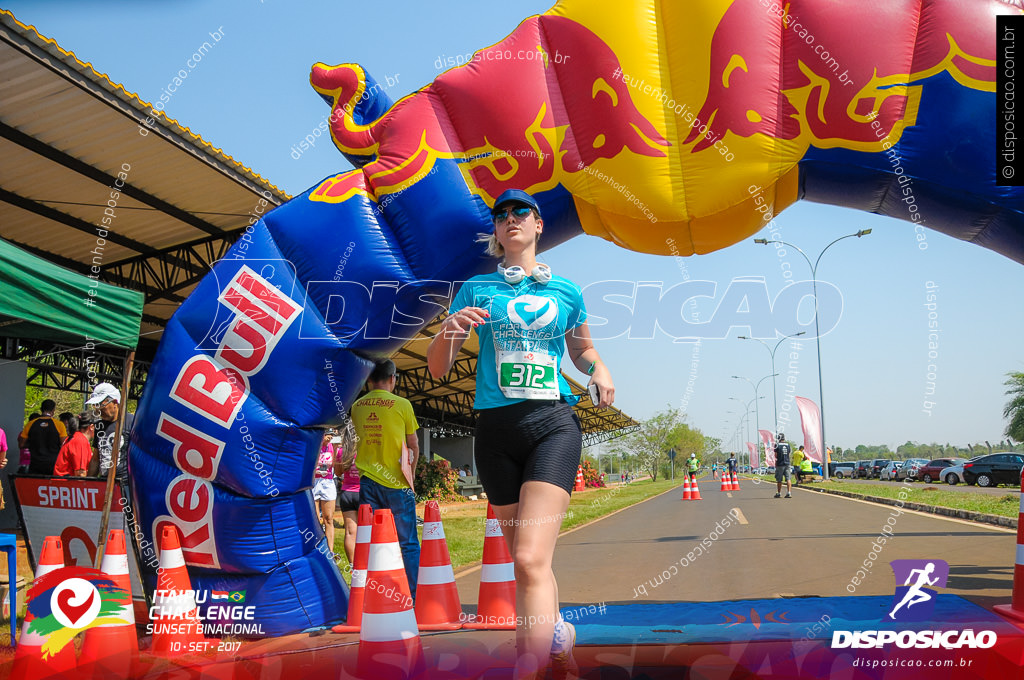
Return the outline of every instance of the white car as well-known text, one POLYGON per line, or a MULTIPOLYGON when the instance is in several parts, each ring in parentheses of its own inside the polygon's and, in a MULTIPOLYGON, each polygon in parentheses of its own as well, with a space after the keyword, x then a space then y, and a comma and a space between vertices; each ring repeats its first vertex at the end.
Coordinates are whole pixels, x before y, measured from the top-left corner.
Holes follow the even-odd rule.
POLYGON ((879 472, 879 479, 883 481, 894 481, 896 478, 896 471, 902 467, 903 463, 902 461, 891 461, 879 472))
MULTIPOLYGON (((950 485, 955 485, 959 483, 965 483, 964 472, 964 462, 956 465, 948 467, 940 471, 941 480, 950 485)), ((984 456, 977 456, 965 462, 972 462, 984 456)))

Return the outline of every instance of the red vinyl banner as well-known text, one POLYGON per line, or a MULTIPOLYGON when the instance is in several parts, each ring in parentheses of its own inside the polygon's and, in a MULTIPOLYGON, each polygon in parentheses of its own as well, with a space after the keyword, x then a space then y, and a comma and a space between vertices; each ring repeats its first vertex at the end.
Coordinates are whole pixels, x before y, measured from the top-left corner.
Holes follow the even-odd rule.
POLYGON ((822 463, 821 420, 819 408, 812 400, 797 396, 795 398, 800 415, 804 438, 805 452, 808 458, 819 463, 822 463))

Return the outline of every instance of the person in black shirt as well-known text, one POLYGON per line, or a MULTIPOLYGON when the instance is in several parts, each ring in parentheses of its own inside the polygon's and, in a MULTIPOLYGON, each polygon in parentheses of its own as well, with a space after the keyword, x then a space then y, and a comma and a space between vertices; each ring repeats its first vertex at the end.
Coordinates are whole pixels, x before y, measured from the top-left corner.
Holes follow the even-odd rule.
POLYGON ((19 446, 28 448, 31 456, 28 470, 29 474, 52 475, 61 446, 67 437, 64 425, 53 414, 57 404, 52 399, 46 399, 40 405, 41 416, 28 422, 18 438, 19 446))
POLYGON ((775 463, 775 475, 777 483, 777 492, 774 497, 780 499, 783 478, 785 480, 787 489, 786 498, 791 498, 791 447, 785 440, 784 433, 779 433, 777 436, 778 441, 774 449, 776 458, 775 463))

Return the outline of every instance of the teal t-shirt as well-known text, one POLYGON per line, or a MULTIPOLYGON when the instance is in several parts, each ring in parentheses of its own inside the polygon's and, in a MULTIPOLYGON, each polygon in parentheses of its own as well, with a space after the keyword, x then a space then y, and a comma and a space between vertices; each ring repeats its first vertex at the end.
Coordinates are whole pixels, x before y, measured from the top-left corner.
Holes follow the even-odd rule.
POLYGON ((454 313, 466 307, 479 307, 490 312, 488 322, 474 329, 478 336, 480 348, 477 364, 477 375, 474 408, 480 410, 515 404, 534 397, 510 397, 503 393, 499 382, 504 382, 507 390, 517 385, 539 388, 532 393, 548 395, 540 398, 565 398, 571 405, 577 402, 561 372, 561 360, 565 350, 564 336, 567 330, 577 327, 586 321, 587 316, 580 287, 563 277, 555 276, 546 285, 527 277, 517 284, 508 284, 499 272, 475 277, 465 282, 455 297, 449 311, 454 313))

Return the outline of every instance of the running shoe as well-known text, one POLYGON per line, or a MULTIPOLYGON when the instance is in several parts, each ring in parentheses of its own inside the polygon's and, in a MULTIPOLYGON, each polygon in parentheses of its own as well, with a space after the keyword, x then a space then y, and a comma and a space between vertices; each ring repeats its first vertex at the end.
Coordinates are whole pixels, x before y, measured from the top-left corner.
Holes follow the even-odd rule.
POLYGON ((785 496, 785 498, 792 498, 791 493, 787 493, 785 496))
POLYGON ((565 680, 569 678, 578 678, 578 667, 573 656, 576 634, 574 626, 561 619, 554 625, 554 634, 551 653, 551 676, 553 680, 565 680))
POLYGON ((781 498, 781 493, 776 493, 774 496, 774 498, 781 498))

